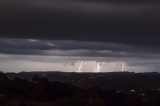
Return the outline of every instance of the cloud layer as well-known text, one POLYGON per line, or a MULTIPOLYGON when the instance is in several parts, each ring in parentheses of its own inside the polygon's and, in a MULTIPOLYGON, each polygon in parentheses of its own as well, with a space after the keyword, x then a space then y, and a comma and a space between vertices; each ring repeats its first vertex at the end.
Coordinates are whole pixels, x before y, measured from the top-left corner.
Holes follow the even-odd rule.
MULTIPOLYGON (((6 69, 7 70, 17 69, 14 67, 20 64, 23 70, 23 64, 31 64, 29 66, 40 67, 43 62, 44 66, 43 70, 47 67, 53 68, 52 63, 57 64, 55 67, 63 66, 63 63, 72 69, 70 63, 79 64, 79 61, 83 60, 88 61, 105 61, 107 65, 114 63, 118 64, 123 61, 133 70, 144 71, 158 71, 160 62, 159 60, 160 54, 160 28, 160 2, 157 0, 0 0, 0 67, 4 67, 7 63, 11 66, 6 69)), ((26 71, 28 66, 28 65, 25 66, 26 71)))
POLYGON ((160 50, 151 46, 146 47, 146 46, 129 45, 116 43, 106 42, 96 42, 68 40, 50 40, 28 39, 0 39, 0 69, 6 71, 41 71, 77 71, 79 65, 81 61, 84 61, 86 64, 83 71, 85 72, 89 72, 93 71, 93 65, 99 62, 102 62, 103 69, 102 72, 115 71, 120 71, 121 69, 121 63, 123 62, 126 66, 126 71, 144 72, 159 71, 160 57, 160 50))
POLYGON ((10 54, 29 55, 39 55, 62 56, 73 56, 92 57, 131 57, 148 58, 152 58, 155 56, 159 55, 159 49, 156 49, 158 48, 151 46, 147 46, 149 47, 144 46, 128 45, 116 43, 106 42, 93 42, 85 41, 65 40, 46 40, 28 39, 0 39, 0 53, 6 54, 10 54))
POLYGON ((160 45, 159 41, 160 39, 159 35, 160 33, 159 26, 160 28, 160 13, 159 15, 160 8, 160 4, 158 0, 100 0, 102 1, 94 0, 86 0, 88 1, 82 0, 20 0, 0 0, 0 37, 9 37, 16 38, 14 37, 23 38, 30 38, 30 37, 34 38, 49 39, 72 40, 95 41, 103 41, 108 42, 129 44, 148 45, 160 45))

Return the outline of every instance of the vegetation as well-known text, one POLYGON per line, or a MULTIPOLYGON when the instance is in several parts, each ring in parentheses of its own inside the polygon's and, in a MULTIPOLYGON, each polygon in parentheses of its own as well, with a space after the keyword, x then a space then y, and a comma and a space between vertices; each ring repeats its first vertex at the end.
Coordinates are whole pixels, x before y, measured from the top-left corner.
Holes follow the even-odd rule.
POLYGON ((149 90, 141 89, 132 89, 128 90, 122 89, 112 90, 102 89, 98 87, 89 88, 85 89, 68 84, 60 82, 53 81, 49 81, 47 78, 43 77, 40 75, 34 75, 31 80, 16 78, 12 79, 8 79, 4 73, 0 73, 0 106, 160 106, 160 90, 158 89, 147 89, 149 90))

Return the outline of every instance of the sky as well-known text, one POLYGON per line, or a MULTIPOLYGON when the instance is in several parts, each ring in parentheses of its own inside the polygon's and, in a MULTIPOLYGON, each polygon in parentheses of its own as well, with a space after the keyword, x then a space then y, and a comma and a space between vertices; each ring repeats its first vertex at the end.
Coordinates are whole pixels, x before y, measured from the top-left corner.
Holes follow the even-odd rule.
POLYGON ((54 71, 77 72, 98 72, 123 71, 146 72, 159 72, 160 70, 159 66, 160 62, 160 23, 160 1, 156 0, 0 0, 0 70, 7 72, 32 71, 54 71))
POLYGON ((159 68, 160 60, 160 51, 153 47, 147 47, 134 45, 130 45, 117 43, 108 42, 88 41, 65 40, 50 40, 19 38, 14 39, 8 38, 2 38, 0 41, 0 71, 10 72, 31 71, 52 71, 75 72, 115 72, 119 71, 140 72, 158 72, 159 68))

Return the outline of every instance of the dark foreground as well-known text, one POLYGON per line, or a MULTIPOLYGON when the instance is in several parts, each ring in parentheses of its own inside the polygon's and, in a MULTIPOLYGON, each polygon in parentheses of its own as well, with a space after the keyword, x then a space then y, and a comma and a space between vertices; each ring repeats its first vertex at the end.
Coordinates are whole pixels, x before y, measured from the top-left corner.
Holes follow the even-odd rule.
MULTIPOLYGON (((143 86, 145 86, 145 82, 147 84, 146 80, 144 80, 144 85, 141 85, 142 87, 133 89, 129 87, 126 89, 119 88, 111 90, 112 89, 103 88, 94 86, 86 88, 77 86, 70 83, 66 83, 62 82, 48 80, 47 78, 43 77, 40 75, 34 75, 30 80, 17 78, 9 79, 5 74, 1 73, 0 74, 0 106, 160 106, 160 89, 158 89, 160 83, 156 82, 153 84, 156 85, 157 83, 157 88, 149 89, 153 86, 151 86, 145 89, 143 86)), ((119 86, 121 86, 121 83, 119 83, 119 86)), ((160 77, 156 77, 156 79, 158 78, 160 77)), ((155 81, 159 81, 159 78, 158 80, 155 81)), ((110 83, 112 82, 111 80, 110 83)))

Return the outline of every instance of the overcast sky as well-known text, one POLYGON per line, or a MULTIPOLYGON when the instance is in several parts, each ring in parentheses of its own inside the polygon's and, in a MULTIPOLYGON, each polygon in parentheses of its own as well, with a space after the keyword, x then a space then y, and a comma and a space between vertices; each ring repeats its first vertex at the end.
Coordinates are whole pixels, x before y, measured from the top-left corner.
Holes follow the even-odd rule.
POLYGON ((121 71, 124 66, 126 71, 144 72, 151 72, 155 71, 159 72, 160 42, 160 1, 156 0, 0 0, 0 70, 7 71, 28 71, 39 70, 46 71, 44 70, 53 71, 79 71, 80 66, 82 63, 82 67, 81 71, 96 71, 99 63, 101 69, 99 70, 103 72, 114 71, 121 71))
POLYGON ((160 50, 153 47, 150 47, 133 45, 108 42, 88 41, 65 40, 59 40, 25 39, 1 38, 0 41, 0 70, 7 72, 33 71, 54 71, 77 72, 110 72, 114 71, 114 72, 118 71, 151 72, 159 72, 160 56, 160 50))

